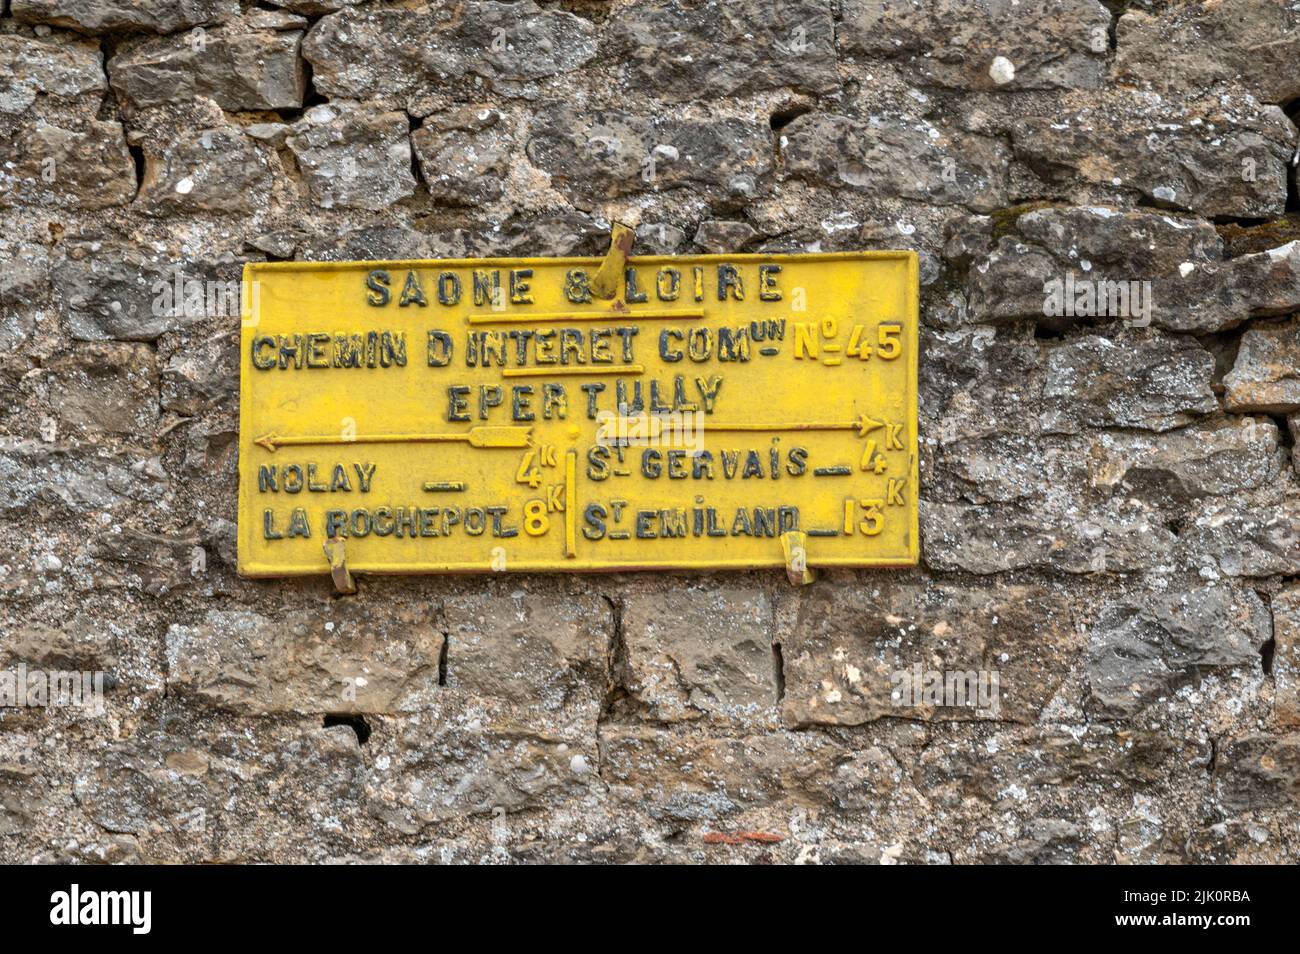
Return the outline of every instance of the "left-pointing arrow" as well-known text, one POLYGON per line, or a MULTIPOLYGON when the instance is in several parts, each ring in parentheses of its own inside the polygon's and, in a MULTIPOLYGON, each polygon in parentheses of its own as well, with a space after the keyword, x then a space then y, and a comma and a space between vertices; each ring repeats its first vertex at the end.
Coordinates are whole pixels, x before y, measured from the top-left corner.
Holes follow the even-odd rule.
POLYGON ((339 435, 285 435, 267 434, 255 439, 254 443, 272 452, 283 446, 351 444, 397 443, 439 443, 462 442, 476 448, 523 448, 529 446, 532 428, 503 425, 481 425, 460 433, 384 434, 350 437, 339 435))

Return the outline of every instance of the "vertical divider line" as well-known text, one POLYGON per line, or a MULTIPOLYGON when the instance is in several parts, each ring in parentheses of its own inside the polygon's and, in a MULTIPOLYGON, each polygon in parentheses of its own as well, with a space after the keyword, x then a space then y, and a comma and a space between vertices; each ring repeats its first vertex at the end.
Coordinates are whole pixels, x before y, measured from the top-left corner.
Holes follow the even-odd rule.
POLYGON ((577 450, 571 449, 566 452, 565 467, 565 557, 570 558, 576 557, 577 515, 576 488, 577 450))

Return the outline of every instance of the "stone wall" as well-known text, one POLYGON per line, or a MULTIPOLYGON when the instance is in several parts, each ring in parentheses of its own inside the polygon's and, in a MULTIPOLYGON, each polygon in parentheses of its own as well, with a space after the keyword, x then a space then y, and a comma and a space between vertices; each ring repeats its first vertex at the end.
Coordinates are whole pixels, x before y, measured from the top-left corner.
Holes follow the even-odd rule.
POLYGON ((107 671, 106 709, 0 709, 0 861, 320 861, 1295 862, 1300 853, 1300 494, 1293 444, 1300 416, 1300 203, 1294 188, 1300 21, 1286 0, 625 0, 365 2, 326 0, 8 0, 0 9, 0 416, 0 666, 107 671), (636 224, 639 253, 916 248, 921 260, 922 566, 910 571, 832 572, 802 589, 777 574, 363 578, 358 596, 334 597, 328 580, 249 582, 234 573, 239 318, 157 303, 159 282, 237 280, 244 260, 600 254, 614 219, 636 224), (891 705, 890 672, 923 669, 998 671, 998 710, 891 705), (1072 294, 1094 281, 1136 282, 1128 308, 1052 308, 1046 289, 1069 280, 1072 294))

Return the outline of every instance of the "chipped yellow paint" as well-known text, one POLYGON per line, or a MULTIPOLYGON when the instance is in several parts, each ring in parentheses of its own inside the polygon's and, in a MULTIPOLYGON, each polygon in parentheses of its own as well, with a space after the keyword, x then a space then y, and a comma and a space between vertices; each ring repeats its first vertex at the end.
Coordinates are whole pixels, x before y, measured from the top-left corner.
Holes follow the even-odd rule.
POLYGON ((239 523, 239 570, 249 576, 328 574, 333 569, 364 573, 487 571, 784 568, 809 580, 814 567, 911 565, 917 562, 917 261, 911 252, 628 258, 622 282, 604 272, 605 299, 591 293, 600 259, 550 259, 248 264, 242 321, 239 523))

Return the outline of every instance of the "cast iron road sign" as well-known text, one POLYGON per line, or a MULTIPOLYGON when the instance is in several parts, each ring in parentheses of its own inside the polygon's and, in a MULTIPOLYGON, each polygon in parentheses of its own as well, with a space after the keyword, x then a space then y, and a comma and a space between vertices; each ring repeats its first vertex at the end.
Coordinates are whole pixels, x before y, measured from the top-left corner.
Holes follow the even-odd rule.
POLYGON ((907 566, 917 561, 917 261, 913 252, 631 258, 608 301, 592 292, 600 259, 550 259, 248 264, 242 321, 239 529, 239 569, 252 577, 327 573, 331 540, 352 571, 381 573, 511 570, 725 569, 791 565, 781 537, 797 531, 809 566, 907 566))

